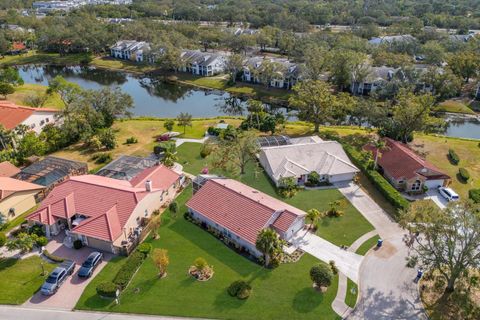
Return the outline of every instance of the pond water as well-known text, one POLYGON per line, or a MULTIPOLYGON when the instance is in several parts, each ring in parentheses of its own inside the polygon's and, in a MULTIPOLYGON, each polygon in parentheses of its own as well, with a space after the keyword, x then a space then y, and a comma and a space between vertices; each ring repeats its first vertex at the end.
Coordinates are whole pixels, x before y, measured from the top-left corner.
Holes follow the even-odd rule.
MULTIPOLYGON (((65 67, 28 65, 18 67, 20 74, 26 83, 48 85, 48 81, 58 75, 62 76, 67 80, 78 84, 82 87, 88 89, 99 89, 105 87, 119 87, 133 98, 134 106, 132 111, 135 116, 171 117, 175 117, 181 112, 188 112, 194 117, 214 117, 229 114, 219 106, 225 106, 225 102, 232 103, 237 106, 245 107, 245 102, 234 98, 230 94, 216 90, 209 91, 138 76, 123 72, 98 69, 91 67, 65 67)), ((459 116, 447 115, 448 127, 445 132, 446 136, 480 139, 480 120, 476 118, 468 118, 459 116)), ((270 107, 271 111, 286 113, 285 108, 278 108, 270 107)))

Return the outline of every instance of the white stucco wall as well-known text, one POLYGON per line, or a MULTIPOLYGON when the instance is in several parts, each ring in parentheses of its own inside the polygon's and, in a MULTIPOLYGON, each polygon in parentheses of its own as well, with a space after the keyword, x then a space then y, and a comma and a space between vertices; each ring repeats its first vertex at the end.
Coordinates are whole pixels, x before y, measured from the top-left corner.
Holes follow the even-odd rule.
POLYGON ((21 123, 28 126, 37 133, 40 133, 45 125, 49 123, 53 123, 57 122, 55 117, 58 113, 59 112, 47 111, 35 111, 33 114, 21 123))

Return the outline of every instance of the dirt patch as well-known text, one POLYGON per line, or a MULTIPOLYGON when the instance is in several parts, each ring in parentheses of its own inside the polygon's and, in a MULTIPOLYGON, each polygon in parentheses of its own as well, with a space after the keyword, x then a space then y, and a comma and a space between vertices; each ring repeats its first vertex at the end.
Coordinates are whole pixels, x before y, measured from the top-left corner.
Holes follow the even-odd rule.
POLYGON ((396 247, 390 243, 384 241, 382 247, 378 248, 379 247, 375 247, 373 250, 373 255, 382 259, 387 259, 394 255, 397 251, 398 251, 396 247))

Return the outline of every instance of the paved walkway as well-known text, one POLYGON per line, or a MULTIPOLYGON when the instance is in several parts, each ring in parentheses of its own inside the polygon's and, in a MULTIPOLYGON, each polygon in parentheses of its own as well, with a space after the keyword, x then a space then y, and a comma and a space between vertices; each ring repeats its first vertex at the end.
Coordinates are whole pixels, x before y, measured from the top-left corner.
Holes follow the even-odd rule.
POLYGON ((92 312, 59 310, 47 309, 36 309, 12 306, 0 305, 0 319, 5 320, 18 320, 22 319, 35 320, 110 320, 169 320, 188 319, 190 318, 185 318, 161 316, 137 315, 128 314, 106 313, 92 312))
POLYGON ((365 217, 374 227, 384 241, 384 245, 380 249, 371 251, 364 258, 360 268, 359 277, 360 298, 355 309, 347 318, 352 319, 380 320, 401 319, 426 319, 419 296, 417 286, 413 281, 416 275, 416 270, 405 267, 408 250, 402 239, 405 232, 390 217, 386 212, 382 209, 357 185, 349 184, 350 185, 339 186, 339 190, 365 217))
POLYGON ((323 261, 327 263, 332 260, 334 261, 340 272, 344 273, 346 275, 351 279, 356 282, 358 281, 358 274, 361 262, 363 257, 354 253, 344 250, 337 246, 309 232, 299 231, 294 237, 291 242, 295 246, 323 261))

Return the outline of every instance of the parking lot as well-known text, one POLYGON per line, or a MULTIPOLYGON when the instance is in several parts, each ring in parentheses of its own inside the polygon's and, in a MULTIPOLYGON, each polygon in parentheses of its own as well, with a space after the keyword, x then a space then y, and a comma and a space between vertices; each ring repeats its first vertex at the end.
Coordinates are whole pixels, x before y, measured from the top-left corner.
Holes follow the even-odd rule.
POLYGON ((47 244, 46 248, 51 254, 72 260, 76 263, 74 274, 69 276, 59 289, 57 293, 51 296, 43 296, 40 291, 33 295, 31 299, 26 302, 23 306, 28 307, 71 310, 75 306, 83 291, 88 284, 101 270, 112 257, 112 254, 105 254, 102 262, 95 270, 93 276, 87 279, 79 278, 77 272, 83 262, 91 252, 96 250, 86 247, 84 247, 78 250, 64 246, 62 242, 64 236, 59 236, 53 239, 47 244))

